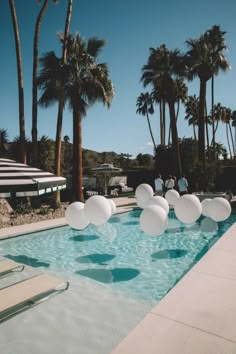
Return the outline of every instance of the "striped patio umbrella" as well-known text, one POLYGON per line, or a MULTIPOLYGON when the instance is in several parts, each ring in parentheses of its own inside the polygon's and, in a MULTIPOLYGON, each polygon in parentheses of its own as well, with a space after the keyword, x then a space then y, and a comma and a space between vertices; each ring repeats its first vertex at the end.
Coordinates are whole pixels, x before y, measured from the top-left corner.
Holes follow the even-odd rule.
POLYGON ((38 196, 56 191, 61 190, 66 188, 66 178, 57 176, 49 172, 44 171, 12 160, 0 158, 0 198, 16 197, 33 196, 38 196))

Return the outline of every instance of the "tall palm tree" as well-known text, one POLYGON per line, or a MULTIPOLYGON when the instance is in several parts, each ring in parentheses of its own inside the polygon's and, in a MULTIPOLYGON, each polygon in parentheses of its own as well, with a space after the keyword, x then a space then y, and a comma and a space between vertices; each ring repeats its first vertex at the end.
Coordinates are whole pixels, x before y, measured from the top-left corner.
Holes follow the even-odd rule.
POLYGON ((17 64, 18 82, 18 88, 19 110, 19 129, 20 149, 20 153, 19 158, 22 163, 26 163, 27 158, 26 157, 26 145, 25 128, 24 105, 24 97, 23 76, 22 59, 21 52, 20 37, 19 33, 17 17, 16 13, 14 0, 9 0, 9 2, 11 13, 13 25, 15 41, 16 53, 17 64))
POLYGON ((233 154, 232 152, 234 149, 234 142, 231 125, 230 125, 233 113, 231 109, 224 106, 221 119, 222 121, 223 124, 224 122, 226 129, 226 134, 228 146, 228 148, 231 160, 233 158, 233 154), (232 145, 232 150, 231 147, 231 143, 232 145), (231 141, 230 143, 230 139, 231 137, 231 141), (230 138, 229 136, 230 133, 230 138))
MULTIPOLYGON (((216 122, 214 129, 214 134, 216 135, 217 130, 218 128, 219 122, 223 121, 222 120, 222 116, 224 111, 224 107, 218 102, 219 103, 215 104, 214 103, 213 112, 211 112, 211 116, 214 112, 214 122, 216 122)), ((213 139, 211 144, 213 145, 213 139)))
MULTIPOLYGON (((197 39, 190 39, 186 41, 186 43, 189 49, 186 56, 187 72, 187 77, 191 80, 196 77, 198 77, 200 81, 200 92, 199 97, 200 101, 199 112, 199 158, 203 164, 204 172, 206 172, 205 143, 205 116, 206 94, 206 89, 207 81, 219 73, 220 69, 224 71, 228 69, 229 65, 223 54, 226 47, 224 38, 225 32, 221 31, 219 26, 214 26, 209 30, 207 31, 197 39)), ((213 123, 213 135, 215 133, 214 121, 213 123)), ((215 134, 213 136, 213 145, 215 141, 215 134)), ((214 110, 214 106, 212 102, 212 113, 214 110)))
POLYGON ((189 96, 185 104, 185 110, 186 114, 185 118, 188 122, 188 124, 193 126, 193 130, 194 140, 198 140, 196 138, 196 126, 198 126, 199 122, 199 98, 195 95, 191 96, 189 96))
POLYGON ((138 96, 136 106, 137 108, 136 113, 146 116, 150 133, 154 148, 156 151, 156 145, 155 140, 153 135, 149 117, 149 114, 154 114, 153 101, 152 95, 151 95, 147 92, 145 93, 141 93, 139 97, 138 96))
MULTIPOLYGON (((39 38, 39 34, 42 21, 44 15, 47 9, 49 0, 44 0, 44 2, 38 15, 36 22, 34 34, 33 55, 33 64, 32 87, 32 129, 31 133, 32 137, 32 161, 33 165, 37 165, 37 158, 38 160, 37 151, 38 140, 37 123, 37 86, 38 64, 38 54, 39 38)), ((57 0, 53 0, 55 4, 56 2, 57 4, 57 0)), ((39 0, 37 1, 40 3, 43 1, 39 0)))
MULTIPOLYGON (((62 132, 63 112, 65 103, 64 96, 64 85, 62 82, 61 89, 59 95, 58 109, 57 122, 56 136, 55 149, 55 156, 54 173, 59 176, 61 173, 61 148, 62 132)), ((69 30, 72 12, 72 8, 73 0, 68 0, 67 13, 65 24, 63 40, 62 45, 62 53, 61 66, 64 66, 66 64, 67 48, 67 41, 69 33, 69 30)), ((55 192, 55 205, 57 208, 60 204, 60 191, 55 192)))
MULTIPOLYGON (((154 102, 158 104, 159 104, 159 108, 160 124, 160 141, 161 145, 165 145, 166 126, 166 104, 165 99, 166 98, 162 97, 161 87, 159 87, 158 90, 154 88, 151 94, 154 102)), ((157 83, 156 81, 156 85, 157 87, 157 83)), ((161 86, 161 82, 159 82, 160 84, 161 86)))
POLYGON ((159 91, 163 98, 167 103, 169 107, 170 120, 171 124, 172 139, 172 143, 174 148, 174 159, 176 172, 180 175, 182 174, 182 169, 180 156, 178 136, 176 120, 175 107, 175 103, 177 100, 177 91, 175 79, 178 79, 183 72, 183 57, 177 49, 172 51, 172 50, 167 49, 164 44, 157 48, 150 48, 150 53, 147 64, 143 66, 141 80, 146 88, 147 84, 151 84, 154 90, 159 91))
MULTIPOLYGON (((184 104, 186 102, 187 98, 188 89, 183 80, 181 79, 177 79, 173 81, 173 85, 175 94, 175 102, 177 106, 176 113, 176 125, 177 123, 179 112, 180 103, 184 104)), ((169 127, 169 132, 168 145, 170 145, 171 133, 171 123, 169 127)))
POLYGON ((205 114, 206 92, 206 85, 208 80, 212 77, 212 73, 210 65, 210 53, 203 35, 198 39, 190 39, 185 42, 189 48, 189 50, 186 55, 186 61, 188 70, 187 73, 188 80, 192 80, 196 77, 198 77, 200 81, 199 107, 199 128, 198 132, 199 148, 199 159, 203 165, 203 170, 206 179, 206 167, 205 144, 205 114))
POLYGON ((74 37, 70 34, 67 39, 67 57, 66 64, 61 67, 59 58, 57 58, 53 52, 45 54, 42 60, 42 69, 38 81, 39 85, 43 92, 39 102, 42 106, 47 106, 55 102, 59 97, 61 89, 61 83, 63 83, 64 89, 64 97, 73 113, 73 179, 72 184, 73 200, 83 201, 82 180, 82 118, 86 116, 88 108, 99 101, 109 108, 114 94, 114 89, 110 79, 108 69, 106 63, 97 64, 98 56, 106 41, 94 37, 90 38, 87 42, 78 34, 74 37), (52 65, 52 58, 55 65, 52 65))
POLYGON ((224 53, 227 48, 225 40, 226 31, 221 31, 220 26, 215 25, 204 33, 205 40, 211 53, 210 54, 210 62, 212 74, 211 81, 211 94, 212 98, 211 102, 212 118, 212 137, 213 151, 215 144, 215 130, 214 109, 214 76, 218 74, 220 70, 224 72, 230 69, 230 65, 224 54, 224 53))

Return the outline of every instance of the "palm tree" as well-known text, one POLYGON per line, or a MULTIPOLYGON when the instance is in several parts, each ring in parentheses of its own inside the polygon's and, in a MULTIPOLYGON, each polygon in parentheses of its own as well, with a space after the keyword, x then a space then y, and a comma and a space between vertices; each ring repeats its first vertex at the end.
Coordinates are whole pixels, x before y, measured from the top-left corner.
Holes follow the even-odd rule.
POLYGON ((193 130, 194 140, 198 140, 196 138, 196 126, 198 126, 199 122, 199 98, 195 95, 191 96, 189 96, 185 104, 185 110, 186 114, 185 118, 188 122, 188 124, 193 126, 193 130))
POLYGON ((152 95, 151 95, 147 92, 145 93, 141 93, 140 95, 137 99, 136 107, 137 107, 136 113, 146 116, 150 133, 154 148, 156 151, 156 145, 154 137, 152 131, 149 116, 149 114, 154 114, 153 101, 152 95))
POLYGON ((18 88, 19 110, 19 129, 20 137, 19 135, 20 143, 20 153, 19 158, 22 163, 26 163, 27 158, 26 157, 26 145, 25 128, 24 105, 24 96, 23 79, 23 75, 22 60, 21 51, 20 38, 16 13, 14 0, 9 0, 9 2, 11 13, 13 25, 15 41, 16 53, 17 64, 18 82, 18 88))
MULTIPOLYGON (((59 93, 58 111, 57 120, 56 140, 55 145, 55 156, 54 173, 59 176, 61 173, 61 150, 62 130, 63 112, 65 103, 64 96, 64 85, 62 81, 61 89, 59 93)), ((63 38, 61 66, 63 66, 66 64, 67 48, 67 41, 69 33, 70 22, 72 13, 72 8, 73 0, 68 0, 67 13, 65 24, 64 34, 63 38)), ((55 205, 57 208, 60 204, 60 191, 55 192, 55 205)))
POLYGON ((174 148, 174 161, 176 165, 176 171, 180 176, 182 173, 182 169, 180 157, 178 137, 175 109, 175 102, 177 102, 177 87, 175 79, 178 79, 183 73, 183 57, 177 49, 172 51, 167 49, 164 44, 157 48, 150 48, 150 52, 149 59, 147 64, 143 66, 141 80, 146 88, 148 84, 152 85, 154 90, 158 92, 161 97, 166 101, 169 107, 170 120, 171 124, 172 139, 172 143, 174 148))
POLYGON ((206 92, 206 85, 208 80, 212 77, 212 73, 210 65, 210 53, 207 46, 204 36, 202 36, 198 39, 190 39, 185 42, 189 48, 189 50, 186 55, 186 61, 188 70, 187 73, 188 80, 192 80, 196 77, 198 77, 200 81, 199 107, 199 128, 198 132, 199 148, 199 159, 203 165, 203 170, 206 179, 206 167, 205 144, 205 114, 206 92))
POLYGON ((226 136, 227 138, 228 148, 231 160, 233 158, 233 154, 232 152, 234 149, 234 142, 233 138, 232 129, 230 124, 232 117, 233 113, 231 109, 226 107, 223 108, 222 119, 221 117, 222 122, 226 125, 226 136), (230 144, 230 142, 229 134, 230 132, 231 142, 230 144), (232 143, 232 151, 231 149, 231 145, 232 143))
MULTIPOLYGON (((176 115, 176 125, 177 123, 179 112, 180 103, 184 104, 186 102, 187 98, 188 89, 183 80, 181 79, 177 79, 173 81, 174 90, 175 94, 175 103, 177 104, 176 115)), ((168 145, 170 145, 171 131, 171 125, 170 123, 169 132, 168 145)))
MULTIPOLYGON (((157 91, 157 89, 153 89, 152 93, 151 94, 152 97, 154 102, 158 104, 159 104, 160 126, 160 141, 161 145, 165 145, 166 126, 166 103, 165 98, 162 97, 161 88, 160 86, 157 91)), ((160 84, 161 86, 161 81, 160 84)), ((156 85, 157 87, 157 82, 156 85)))
POLYGON ((7 157, 5 156, 6 154, 8 149, 8 145, 9 141, 8 138, 8 134, 7 130, 3 129, 0 129, 0 157, 7 157))
MULTIPOLYGON (((37 151, 38 138, 37 125, 37 85, 38 63, 38 54, 39 34, 42 20, 45 13, 47 9, 49 0, 44 0, 43 6, 42 7, 38 15, 36 22, 34 34, 33 55, 33 64, 32 87, 32 129, 31 133, 32 137, 32 161, 33 165, 37 165, 37 158, 38 160, 37 151)), ((57 0, 53 0, 55 4, 56 2, 57 4, 57 0)), ((41 3, 41 0, 38 0, 39 3, 41 3)))
POLYGON ((213 150, 215 145, 215 130, 214 109, 214 76, 218 74, 220 70, 224 72, 230 69, 230 65, 228 61, 224 55, 224 52, 227 48, 225 41, 225 36, 226 32, 220 30, 220 26, 215 25, 204 33, 204 37, 208 47, 210 51, 210 62, 212 74, 211 83, 211 92, 212 100, 211 104, 212 116, 212 138, 213 150))
MULTIPOLYGON (((217 103, 213 108, 213 113, 211 110, 211 117, 214 112, 214 122, 216 122, 214 129, 214 134, 215 136, 218 128, 219 122, 223 121, 222 120, 222 117, 224 109, 224 107, 220 104, 222 103, 217 103)), ((211 144, 213 145, 213 139, 211 144)))
MULTIPOLYGON (((190 39, 185 42, 189 48, 186 56, 187 72, 187 76, 190 81, 197 76, 200 81, 200 92, 199 97, 200 101, 199 112, 199 158, 203 165, 204 172, 206 173, 205 143, 205 121, 206 89, 207 81, 219 73, 220 69, 224 71, 228 69, 229 65, 223 54, 225 47, 224 37, 225 33, 221 31, 219 26, 213 26, 210 30, 206 31, 199 39, 190 39)), ((213 145, 215 142, 215 136, 214 117, 213 119, 213 145)), ((212 102, 212 115, 214 116, 214 106, 212 102)))
POLYGON ((82 182, 82 118, 86 116, 88 108, 97 102, 100 102, 109 107, 114 95, 114 89, 111 81, 109 78, 108 68, 106 63, 97 64, 97 59, 99 54, 105 43, 106 42, 95 37, 90 38, 87 43, 78 33, 75 37, 69 35, 67 41, 67 58, 65 66, 60 66, 61 60, 57 58, 53 52, 47 54, 41 59, 42 67, 38 82, 43 92, 39 101, 42 106, 47 106, 55 102, 59 98, 62 82, 64 87, 64 97, 73 113, 73 177, 72 186, 73 200, 83 201, 82 182), (53 60, 55 65, 51 65, 53 60))

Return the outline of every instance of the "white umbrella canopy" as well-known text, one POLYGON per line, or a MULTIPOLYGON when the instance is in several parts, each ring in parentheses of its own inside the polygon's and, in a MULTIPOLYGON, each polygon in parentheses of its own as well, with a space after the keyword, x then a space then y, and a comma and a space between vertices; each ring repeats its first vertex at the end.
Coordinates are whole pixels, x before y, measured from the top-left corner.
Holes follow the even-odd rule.
POLYGON ((99 165, 95 168, 92 168, 91 171, 95 172, 97 174, 104 174, 105 178, 105 183, 104 190, 106 196, 107 194, 107 175, 112 173, 121 172, 122 172, 122 169, 114 166, 115 165, 111 164, 104 163, 99 165))
POLYGON ((51 193, 56 191, 61 190, 66 188, 66 178, 57 176, 49 172, 44 171, 12 160, 0 158, 0 198, 16 197, 35 196, 39 196, 47 193, 51 193))

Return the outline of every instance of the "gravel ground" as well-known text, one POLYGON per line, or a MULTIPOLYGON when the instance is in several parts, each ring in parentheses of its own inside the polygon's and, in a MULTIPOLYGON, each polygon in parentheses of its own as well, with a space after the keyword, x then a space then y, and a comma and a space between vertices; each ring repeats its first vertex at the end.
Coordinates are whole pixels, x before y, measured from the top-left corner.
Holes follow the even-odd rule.
POLYGON ((50 205, 43 204, 40 209, 33 209, 29 210, 19 213, 14 212, 9 203, 4 199, 0 199, 0 228, 10 227, 13 226, 32 223, 40 221, 47 220, 64 217, 65 215, 65 211, 67 207, 68 203, 62 203, 60 208, 56 209, 51 208, 50 205))

